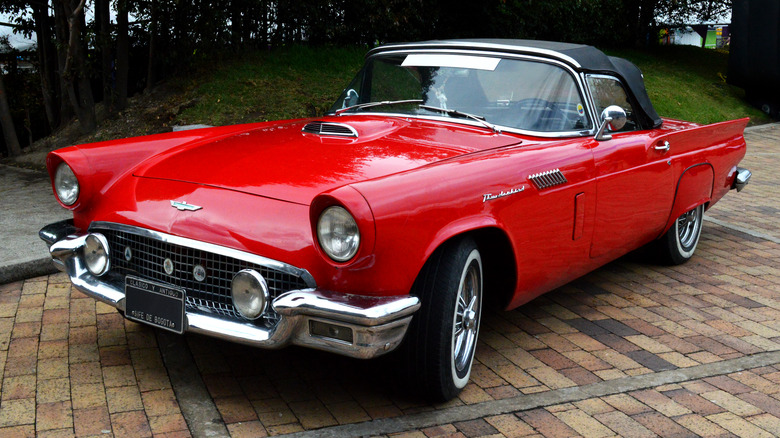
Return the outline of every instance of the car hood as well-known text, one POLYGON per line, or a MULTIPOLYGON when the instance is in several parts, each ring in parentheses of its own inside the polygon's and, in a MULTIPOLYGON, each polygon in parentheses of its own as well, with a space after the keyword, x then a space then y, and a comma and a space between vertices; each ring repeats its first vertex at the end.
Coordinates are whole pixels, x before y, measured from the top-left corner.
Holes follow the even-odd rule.
POLYGON ((262 126, 213 141, 198 141, 176 147, 149 160, 134 170, 133 174, 137 177, 184 182, 227 189, 285 201, 308 205, 317 194, 344 185, 405 171, 448 158, 476 151, 521 143, 515 136, 494 133, 484 128, 437 121, 367 116, 326 117, 317 121, 341 123, 354 129, 358 137, 349 137, 304 133, 301 128, 313 120, 302 120, 262 126))

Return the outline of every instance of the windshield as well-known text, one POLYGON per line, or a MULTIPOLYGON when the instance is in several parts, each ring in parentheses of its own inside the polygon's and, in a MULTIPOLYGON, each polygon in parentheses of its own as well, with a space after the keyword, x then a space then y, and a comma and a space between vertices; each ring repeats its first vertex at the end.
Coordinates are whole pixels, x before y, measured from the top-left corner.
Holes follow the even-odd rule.
POLYGON ((344 114, 374 112, 417 115, 457 117, 458 112, 481 118, 489 123, 522 130, 542 132, 567 132, 589 130, 592 126, 584 107, 583 101, 573 76, 560 66, 538 61, 467 55, 438 54, 391 54, 375 56, 370 59, 332 107, 331 112, 344 114), (447 113, 440 110, 457 110, 447 113))

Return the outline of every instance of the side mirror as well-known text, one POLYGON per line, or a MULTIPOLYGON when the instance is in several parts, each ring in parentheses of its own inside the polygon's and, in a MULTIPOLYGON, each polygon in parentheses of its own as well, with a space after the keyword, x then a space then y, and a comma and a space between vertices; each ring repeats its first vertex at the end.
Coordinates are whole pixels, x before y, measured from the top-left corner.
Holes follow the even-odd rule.
POLYGON ((346 93, 342 108, 346 108, 357 104, 359 99, 359 96, 356 90, 352 89, 349 89, 346 93))
POLYGON ((612 136, 605 133, 608 127, 610 132, 618 131, 624 127, 627 121, 627 116, 625 111, 620 107, 616 105, 611 105, 604 109, 601 115, 601 124, 595 138, 598 141, 610 140, 612 136))

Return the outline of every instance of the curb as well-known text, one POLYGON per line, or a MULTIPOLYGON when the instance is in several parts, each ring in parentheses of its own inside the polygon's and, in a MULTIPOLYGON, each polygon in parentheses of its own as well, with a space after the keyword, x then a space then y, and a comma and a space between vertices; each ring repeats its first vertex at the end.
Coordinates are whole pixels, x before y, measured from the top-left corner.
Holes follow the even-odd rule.
POLYGON ((773 122, 771 123, 749 126, 745 128, 745 132, 755 131, 758 130, 758 131, 766 129, 772 129, 778 127, 780 127, 780 122, 773 122))
POLYGON ((22 262, 11 263, 0 266, 0 284, 4 284, 12 282, 55 273, 58 272, 50 257, 47 257, 39 259, 22 262))

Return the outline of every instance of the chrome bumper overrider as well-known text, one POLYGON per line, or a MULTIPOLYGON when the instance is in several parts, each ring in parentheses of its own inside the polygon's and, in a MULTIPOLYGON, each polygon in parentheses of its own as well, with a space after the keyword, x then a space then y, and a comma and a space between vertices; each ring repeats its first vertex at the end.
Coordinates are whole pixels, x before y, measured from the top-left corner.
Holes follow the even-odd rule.
MULTIPOLYGON (((208 335, 234 342, 265 348, 278 348, 291 344, 299 345, 359 358, 372 358, 393 350, 401 343, 414 313, 420 306, 419 298, 411 296, 377 297, 346 294, 315 289, 304 289, 285 292, 272 301, 272 307, 279 319, 271 326, 263 326, 210 314, 187 308, 184 321, 184 331, 208 335), (352 330, 352 343, 312 334, 310 327, 312 321, 332 324, 352 330)), ((87 270, 83 255, 83 248, 87 234, 74 227, 71 220, 50 224, 42 229, 38 234, 49 246, 54 265, 69 276, 74 288, 87 295, 125 312, 125 277, 110 272, 100 277, 94 276, 87 270)))
POLYGON ((735 179, 731 188, 735 189, 739 192, 747 185, 752 175, 752 174, 748 169, 737 167, 735 179))

